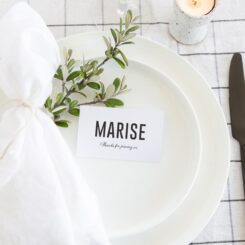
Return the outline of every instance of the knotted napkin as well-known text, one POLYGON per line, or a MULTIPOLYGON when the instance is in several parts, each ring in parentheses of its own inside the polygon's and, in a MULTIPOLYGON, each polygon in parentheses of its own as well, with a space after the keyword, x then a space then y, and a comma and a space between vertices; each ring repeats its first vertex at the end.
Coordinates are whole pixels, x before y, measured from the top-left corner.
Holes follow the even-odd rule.
POLYGON ((0 245, 107 245, 108 241, 105 234, 98 208, 96 198, 89 188, 85 180, 81 175, 71 153, 53 122, 41 109, 46 99, 51 94, 52 78, 60 62, 59 51, 56 41, 39 15, 25 3, 19 3, 11 8, 2 18, 0 24, 0 87, 8 99, 7 108, 1 116, 0 127, 0 245))

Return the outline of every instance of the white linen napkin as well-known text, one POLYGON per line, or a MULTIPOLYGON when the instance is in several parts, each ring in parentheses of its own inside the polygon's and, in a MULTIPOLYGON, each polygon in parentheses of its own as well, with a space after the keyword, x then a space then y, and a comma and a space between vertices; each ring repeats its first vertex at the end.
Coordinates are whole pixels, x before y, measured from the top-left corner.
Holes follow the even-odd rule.
POLYGON ((8 106, 1 118, 0 125, 0 245, 109 245, 102 223, 95 195, 90 190, 85 180, 81 175, 71 154, 57 128, 52 121, 41 109, 46 99, 51 92, 52 78, 60 61, 58 46, 54 38, 39 15, 34 12, 26 3, 19 3, 11 8, 0 21, 0 87, 9 100, 8 106))

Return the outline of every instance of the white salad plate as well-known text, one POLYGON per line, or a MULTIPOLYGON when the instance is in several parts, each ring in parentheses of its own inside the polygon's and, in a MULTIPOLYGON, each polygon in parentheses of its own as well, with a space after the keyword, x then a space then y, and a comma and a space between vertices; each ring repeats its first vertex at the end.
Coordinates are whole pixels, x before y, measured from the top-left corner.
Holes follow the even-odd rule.
MULTIPOLYGON (((193 184, 198 172, 201 154, 201 139, 200 132, 196 117, 189 101, 176 85, 161 73, 138 62, 131 61, 129 66, 126 70, 122 70, 113 60, 105 65, 105 71, 101 79, 106 83, 111 82, 117 77, 121 77, 125 74, 129 91, 119 97, 126 103, 124 107, 131 108, 139 108, 142 114, 145 109, 150 109, 163 111, 164 115, 164 128, 162 134, 163 145, 161 151, 162 155, 160 163, 152 162, 124 161, 91 158, 93 159, 77 158, 77 162, 91 187, 97 195, 108 234, 111 237, 125 236, 130 234, 142 232, 160 223, 174 211, 183 201, 189 192, 193 184)), ((62 130, 64 137, 75 154, 78 130, 77 127, 77 118, 73 118, 72 127, 62 130)), ((68 46, 74 50, 74 58, 80 58, 82 53, 74 46, 68 46)), ((86 101, 91 100, 87 97, 86 101)))
MULTIPOLYGON (((89 183, 96 193, 101 204, 102 211, 108 231, 115 237, 111 240, 113 245, 157 245, 168 244, 181 245, 190 243, 202 230, 216 210, 223 193, 229 170, 230 149, 228 132, 223 113, 208 85, 199 73, 188 63, 169 49, 145 38, 137 37, 136 44, 124 50, 131 62, 129 68, 125 71, 128 85, 131 89, 129 93, 124 95, 123 99, 128 107, 142 107, 142 105, 166 110, 165 126, 172 130, 175 128, 181 136, 178 141, 174 141, 177 136, 173 131, 169 134, 164 130, 163 164, 122 162, 115 161, 79 159, 81 168, 89 183), (177 112, 168 114, 171 107, 179 110, 181 106, 188 115, 177 112), (190 170, 193 173, 189 182, 184 180, 190 170), (196 165, 192 162, 188 158, 193 154, 196 158, 196 165), (167 170, 174 176, 174 182, 168 177, 167 170), (113 205, 117 203, 116 197, 122 202, 117 208, 113 205), (200 167, 198 172, 198 159, 201 155, 200 167), (147 199, 147 194, 150 198, 154 197, 154 203, 147 199), (174 160, 172 166, 169 161, 172 156, 174 160), (168 206, 171 201, 174 205, 172 209, 168 206), (135 193, 136 189, 147 193, 135 193), (144 203, 145 199, 150 206, 146 207, 144 203), (186 188, 181 189, 182 180, 186 188), (167 121, 174 122, 174 125, 169 125, 167 121), (132 217, 131 222, 129 214, 130 208, 132 217), (142 200, 136 200, 136 197, 142 197, 142 200), (184 121, 173 121, 178 118, 184 121), (179 132, 186 128, 187 132, 179 132), (111 207, 111 215, 107 213, 111 207), (170 192, 177 189, 178 193, 170 192), (192 145, 195 140, 198 145, 192 145), (138 78, 144 80, 142 84, 138 78), (156 176, 156 169, 160 170, 156 176), (116 189, 112 188, 115 182, 116 189), (165 194, 166 189, 171 191, 165 194), (147 213, 141 214, 144 209, 147 213), (201 136, 201 144, 198 143, 201 136), (178 143, 182 143, 182 149, 178 143), (143 181, 144 177, 150 177, 143 181), (177 165, 181 169, 176 169, 177 165), (106 203, 109 207, 104 206, 106 203), (168 103, 169 99, 172 103, 168 103)), ((101 37, 105 33, 97 32, 74 35, 59 41, 60 46, 73 49, 76 57, 80 55, 89 59, 103 56, 105 48, 101 37)), ((70 146, 75 150, 77 124, 73 123, 71 128, 62 132, 70 146)), ((111 81, 116 74, 123 74, 121 70, 111 63, 107 65, 107 70, 104 78, 111 81)))

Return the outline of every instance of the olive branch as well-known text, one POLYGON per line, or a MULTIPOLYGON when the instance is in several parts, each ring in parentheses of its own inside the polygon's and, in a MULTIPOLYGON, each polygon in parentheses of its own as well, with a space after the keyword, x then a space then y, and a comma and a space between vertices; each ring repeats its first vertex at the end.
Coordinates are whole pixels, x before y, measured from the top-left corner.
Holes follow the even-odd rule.
POLYGON ((119 107, 124 105, 123 101, 117 98, 118 95, 127 91, 127 85, 125 82, 125 76, 115 78, 113 82, 107 86, 101 81, 100 75, 104 72, 103 65, 107 62, 112 59, 123 69, 128 66, 128 60, 127 58, 120 48, 124 45, 134 44, 132 40, 136 35, 136 30, 140 27, 134 23, 137 21, 138 17, 133 17, 132 11, 128 10, 123 20, 121 17, 120 22, 119 29, 110 29, 111 37, 107 37, 103 36, 103 38, 107 48, 105 52, 105 57, 99 62, 98 60, 94 59, 86 61, 84 60, 77 60, 72 57, 72 50, 65 51, 65 63, 59 66, 54 76, 55 80, 59 80, 61 87, 61 91, 57 93, 53 93, 46 101, 44 106, 47 110, 57 125, 63 127, 68 127, 70 122, 64 118, 65 114, 68 113, 74 116, 79 116, 80 110, 80 106, 84 105, 99 104, 103 104, 108 107, 119 107), (88 96, 84 90, 86 88, 96 91, 94 97, 88 102, 81 102, 88 96), (79 99, 74 99, 74 95, 79 96, 79 99))

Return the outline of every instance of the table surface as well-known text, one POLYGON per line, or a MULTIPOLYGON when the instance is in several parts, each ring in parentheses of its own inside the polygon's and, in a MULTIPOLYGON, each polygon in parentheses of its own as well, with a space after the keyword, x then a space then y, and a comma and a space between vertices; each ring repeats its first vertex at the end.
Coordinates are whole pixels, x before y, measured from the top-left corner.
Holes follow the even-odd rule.
MULTIPOLYGON (((171 48, 193 64, 196 69, 199 70, 209 83, 216 97, 224 111, 229 129, 231 126, 229 113, 228 96, 229 91, 228 82, 228 74, 230 61, 233 53, 238 52, 245 54, 245 0, 219 0, 219 6, 212 19, 206 39, 200 44, 193 46, 186 46, 178 43, 169 36, 168 29, 168 24, 171 16, 173 0, 131 0, 136 12, 140 13, 140 27, 139 34, 149 37, 171 48)), ((26 0, 31 6, 39 12, 57 39, 72 34, 96 30, 107 30, 118 23, 118 17, 116 13, 117 0, 26 0)), ((245 244, 245 201, 242 181, 240 153, 238 144, 235 140, 231 138, 231 144, 232 152, 230 164, 231 168, 226 190, 216 213, 205 229, 191 244, 245 244)), ((0 16, 14 3, 20 1, 16 0, 0 0, 0 16)))

